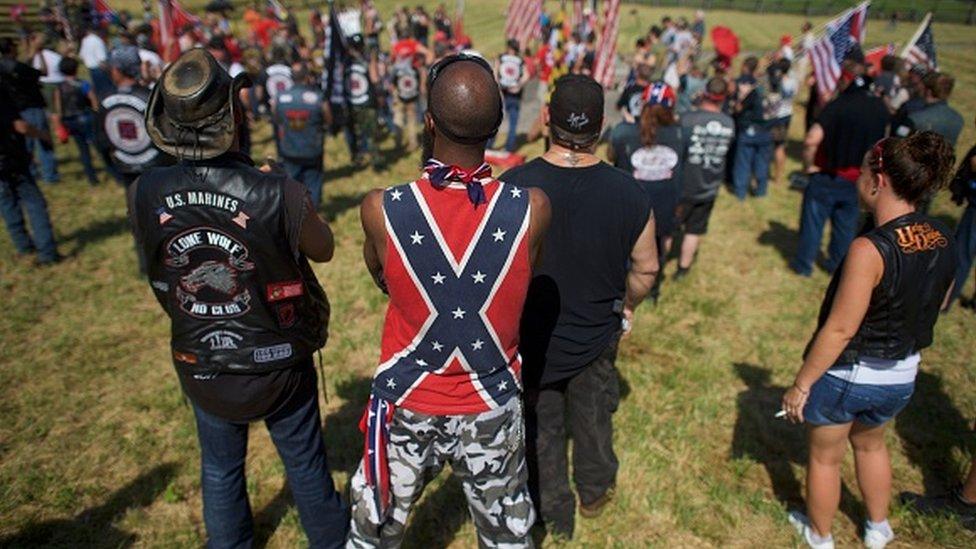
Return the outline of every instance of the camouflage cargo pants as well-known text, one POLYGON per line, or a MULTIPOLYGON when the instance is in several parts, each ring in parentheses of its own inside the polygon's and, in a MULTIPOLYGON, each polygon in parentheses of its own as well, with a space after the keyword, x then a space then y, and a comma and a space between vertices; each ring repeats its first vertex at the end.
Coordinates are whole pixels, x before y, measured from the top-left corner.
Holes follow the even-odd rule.
POLYGON ((532 547, 529 531, 535 519, 535 513, 528 491, 521 401, 517 396, 500 408, 479 414, 468 415, 432 416, 397 408, 389 428, 388 456, 392 497, 392 507, 386 521, 380 526, 372 522, 373 491, 366 483, 362 462, 351 482, 352 524, 347 548, 380 547, 399 547, 409 512, 428 482, 438 474, 445 463, 449 463, 461 482, 478 535, 480 547, 532 547))

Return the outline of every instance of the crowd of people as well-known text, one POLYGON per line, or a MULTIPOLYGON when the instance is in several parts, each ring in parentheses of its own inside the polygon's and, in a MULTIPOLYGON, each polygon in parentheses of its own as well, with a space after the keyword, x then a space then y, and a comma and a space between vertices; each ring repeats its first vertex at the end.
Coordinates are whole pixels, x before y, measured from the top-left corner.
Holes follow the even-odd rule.
MULTIPOLYGON (((790 179, 803 192, 798 249, 790 267, 809 277, 828 218, 832 229, 825 270, 834 275, 796 380, 783 397, 781 417, 810 424, 807 511, 790 517, 810 547, 832 548, 831 525, 840 497, 840 465, 850 440, 867 511, 864 542, 874 549, 890 543, 891 470, 884 439, 884 426, 906 406, 939 313, 959 299, 976 255, 976 147, 955 171, 955 147, 964 119, 948 104, 954 81, 951 75, 889 56, 873 69, 857 47, 846 57, 836 93, 819 97, 804 59, 814 34, 808 23, 797 51, 789 35, 767 56, 745 56, 734 75, 730 55, 704 52, 705 18, 663 20, 638 39, 616 105, 621 121, 606 129, 605 86, 593 79, 597 38, 592 12, 571 25, 565 11, 542 15, 540 39, 528 46, 510 38, 497 58, 485 57, 441 5, 433 14, 402 8, 386 23, 373 6, 310 17, 311 36, 301 36, 293 14, 246 10, 247 39, 232 35, 227 4, 214 4, 204 18, 180 29, 178 58, 169 64, 154 46, 155 19, 148 9, 143 22, 120 16, 111 26, 75 1, 69 18, 48 16, 45 30, 0 43, 0 208, 17 251, 47 265, 60 259, 38 178, 54 185, 60 178, 51 142, 74 140, 89 184, 103 181, 92 159, 125 189, 140 268, 172 324, 172 355, 180 383, 194 410, 201 452, 204 519, 212 546, 238 546, 254 539, 244 473, 248 424, 263 419, 282 458, 311 546, 396 546, 425 484, 448 462, 459 476, 482 546, 529 546, 536 519, 553 535, 572 540, 576 516, 598 517, 618 490, 612 419, 620 398, 615 360, 619 341, 631 331, 638 305, 659 299, 672 244, 679 242, 675 281, 689 275, 723 186, 740 202, 787 185, 785 146, 799 89, 810 86, 801 171, 790 179), (350 482, 351 509, 339 496, 328 471, 312 355, 327 342, 329 302, 308 262, 330 262, 336 246, 330 228, 317 212, 322 200, 325 138, 341 134, 355 164, 382 172, 385 160, 378 143, 391 134, 402 151, 420 150, 422 168, 415 181, 367 193, 361 206, 365 264, 377 287, 389 297, 377 369, 363 416, 364 458, 350 482), (485 157, 507 119, 506 152, 517 151, 520 113, 535 78, 543 106, 527 139, 545 137, 545 154, 495 177, 485 157), (948 185, 955 203, 969 202, 955 234, 926 212, 935 193, 948 185), (262 119, 272 126, 277 156, 259 168, 251 157, 251 130, 262 119)), ((952 495, 911 499, 919 511, 951 510, 972 521, 976 515, 976 463, 967 485, 952 495)))

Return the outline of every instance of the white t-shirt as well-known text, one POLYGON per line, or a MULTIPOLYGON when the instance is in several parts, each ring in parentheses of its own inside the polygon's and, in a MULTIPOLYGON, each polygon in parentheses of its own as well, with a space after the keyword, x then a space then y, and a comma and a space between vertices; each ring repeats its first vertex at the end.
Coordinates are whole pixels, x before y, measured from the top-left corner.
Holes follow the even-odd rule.
POLYGON ((99 68, 99 66, 107 61, 108 53, 106 45, 103 39, 94 33, 89 33, 82 39, 79 51, 79 56, 87 68, 92 69, 99 68))
POLYGON ((64 81, 64 76, 59 69, 59 64, 62 59, 61 55, 49 49, 44 49, 35 55, 32 64, 35 69, 44 72, 46 65, 46 75, 39 78, 40 82, 47 84, 58 84, 64 81))
POLYGON ((155 69, 162 70, 163 66, 163 60, 158 54, 150 50, 143 48, 139 48, 139 55, 141 63, 149 63, 149 65, 155 69))
POLYGON ((793 107, 793 102, 798 90, 798 84, 796 78, 789 74, 787 74, 782 77, 780 84, 780 101, 778 105, 776 114, 777 118, 784 118, 792 115, 793 107))
POLYGON ((903 359, 897 360, 892 360, 869 357, 861 357, 857 365, 849 365, 832 367, 825 373, 834 377, 857 384, 882 385, 894 385, 911 383, 915 381, 920 363, 920 354, 916 352, 903 359))

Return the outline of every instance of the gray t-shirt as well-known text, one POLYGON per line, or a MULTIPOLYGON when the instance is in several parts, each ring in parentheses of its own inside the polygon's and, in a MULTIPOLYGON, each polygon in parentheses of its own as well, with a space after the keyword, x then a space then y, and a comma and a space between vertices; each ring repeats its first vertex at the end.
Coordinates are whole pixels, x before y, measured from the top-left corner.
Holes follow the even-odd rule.
POLYGON ((725 177, 726 160, 735 132, 734 120, 725 113, 697 110, 684 114, 681 118, 685 147, 685 162, 683 172, 683 200, 695 202, 706 202, 714 200, 725 177))

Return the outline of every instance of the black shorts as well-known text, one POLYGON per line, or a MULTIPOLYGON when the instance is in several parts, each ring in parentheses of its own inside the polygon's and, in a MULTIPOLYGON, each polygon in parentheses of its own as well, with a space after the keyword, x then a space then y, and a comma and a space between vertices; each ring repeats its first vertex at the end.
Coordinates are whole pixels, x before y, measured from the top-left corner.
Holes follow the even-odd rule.
POLYGON ((698 202, 682 201, 679 207, 679 222, 685 233, 695 235, 703 235, 707 233, 708 225, 712 210, 714 206, 715 199, 704 202, 698 202))

